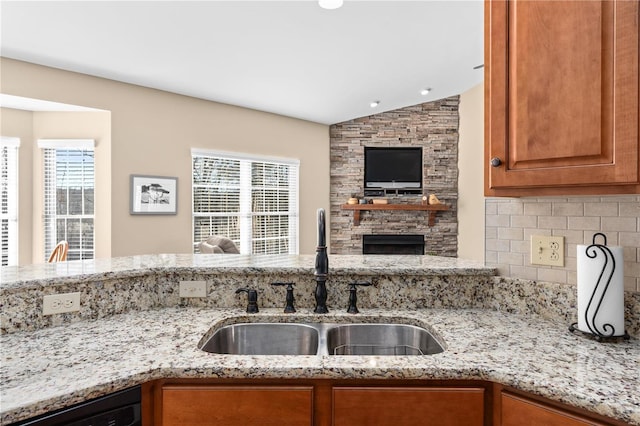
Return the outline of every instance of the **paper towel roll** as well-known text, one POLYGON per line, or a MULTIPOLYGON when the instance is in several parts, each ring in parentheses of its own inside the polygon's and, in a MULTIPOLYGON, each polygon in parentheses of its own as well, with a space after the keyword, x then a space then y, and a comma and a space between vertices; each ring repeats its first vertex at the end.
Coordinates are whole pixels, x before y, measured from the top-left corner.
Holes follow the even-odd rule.
POLYGON ((624 314, 624 294, 623 251, 622 247, 614 246, 609 247, 605 245, 595 244, 595 235, 593 245, 577 245, 577 285, 578 329, 584 332, 602 336, 621 336, 625 335, 624 314))

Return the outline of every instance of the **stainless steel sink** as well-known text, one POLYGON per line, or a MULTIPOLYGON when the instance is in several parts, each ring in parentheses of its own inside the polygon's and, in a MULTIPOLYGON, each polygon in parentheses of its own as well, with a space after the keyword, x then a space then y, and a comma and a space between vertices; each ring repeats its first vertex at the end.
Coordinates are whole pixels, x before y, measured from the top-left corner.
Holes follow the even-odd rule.
POLYGON ((327 332, 326 342, 328 353, 332 355, 428 355, 443 352, 443 348, 427 330, 416 326, 400 324, 345 324, 330 328, 327 332))
POLYGON ((252 355, 316 355, 318 351, 319 334, 317 329, 309 325, 290 323, 243 323, 223 327, 215 332, 203 345, 201 349, 208 352, 223 354, 252 355))
POLYGON ((204 351, 219 354, 254 355, 429 355, 443 352, 443 348, 431 334, 423 328, 406 324, 374 323, 344 324, 328 323, 242 323, 223 327, 218 330, 199 347, 204 351))

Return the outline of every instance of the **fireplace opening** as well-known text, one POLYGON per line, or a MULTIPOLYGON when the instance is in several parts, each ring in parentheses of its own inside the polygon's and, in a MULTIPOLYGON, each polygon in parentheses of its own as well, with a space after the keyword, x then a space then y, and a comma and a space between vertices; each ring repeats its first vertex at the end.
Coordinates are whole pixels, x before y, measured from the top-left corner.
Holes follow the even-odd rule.
POLYGON ((424 250, 425 244, 423 235, 363 235, 363 239, 362 250, 363 254, 407 255, 424 255, 424 250))

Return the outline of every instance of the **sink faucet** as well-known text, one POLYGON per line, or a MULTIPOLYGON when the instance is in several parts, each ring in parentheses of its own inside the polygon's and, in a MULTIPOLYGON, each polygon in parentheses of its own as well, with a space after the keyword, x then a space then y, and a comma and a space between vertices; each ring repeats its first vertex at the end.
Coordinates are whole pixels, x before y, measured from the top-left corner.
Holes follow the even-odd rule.
POLYGON ((326 285, 325 285, 328 275, 328 259, 326 243, 325 212, 323 208, 317 209, 318 231, 318 238, 317 243, 314 274, 316 283, 315 295, 316 305, 314 312, 317 313, 329 313, 326 304, 327 294, 326 285))

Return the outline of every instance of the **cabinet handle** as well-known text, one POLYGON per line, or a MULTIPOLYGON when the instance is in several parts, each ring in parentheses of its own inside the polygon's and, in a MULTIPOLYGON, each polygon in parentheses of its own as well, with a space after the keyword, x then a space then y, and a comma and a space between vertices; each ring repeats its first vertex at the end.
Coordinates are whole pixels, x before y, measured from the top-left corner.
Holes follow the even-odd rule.
POLYGON ((502 163, 501 159, 497 157, 493 157, 492 159, 491 157, 490 163, 492 167, 499 167, 502 163))

